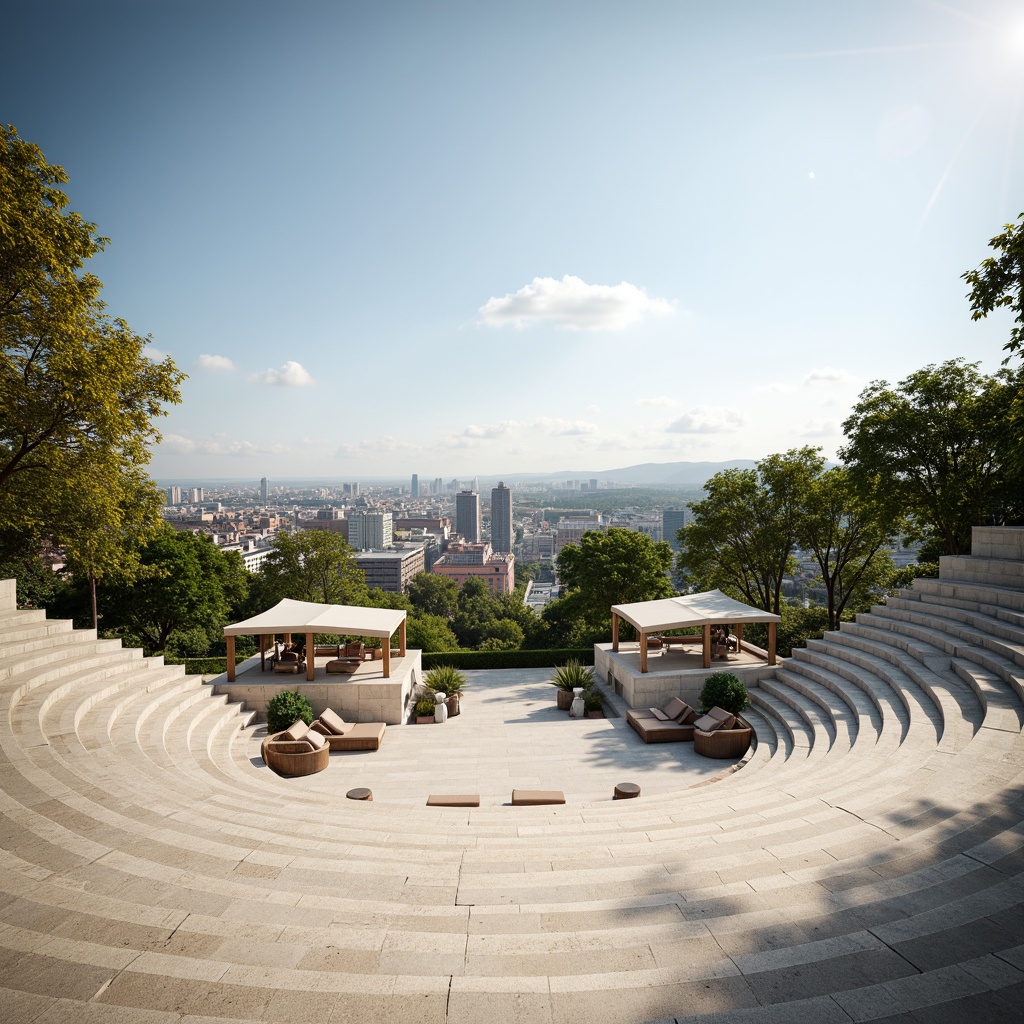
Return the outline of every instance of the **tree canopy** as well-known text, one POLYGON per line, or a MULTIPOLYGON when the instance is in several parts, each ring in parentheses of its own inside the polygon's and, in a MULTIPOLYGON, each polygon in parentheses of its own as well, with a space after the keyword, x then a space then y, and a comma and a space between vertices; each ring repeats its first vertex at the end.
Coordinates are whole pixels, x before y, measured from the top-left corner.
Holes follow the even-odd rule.
POLYGON ((806 447, 761 459, 754 470, 728 469, 715 474, 705 485, 706 498, 689 504, 694 520, 679 532, 682 549, 676 562, 683 579, 696 590, 720 589, 755 607, 777 614, 782 603, 782 579, 794 569, 793 553, 796 548, 810 481, 822 472, 824 462, 818 449, 806 447))
POLYGON ((274 540, 273 548, 261 565, 258 598, 262 610, 284 598, 330 604, 365 605, 370 601, 364 573, 357 565, 351 548, 339 534, 319 529, 306 529, 295 534, 279 533, 274 540))
POLYGON ((848 440, 841 453, 862 493, 885 492, 916 520, 918 537, 936 536, 947 554, 969 553, 973 525, 1014 521, 1024 510, 1021 476, 1007 466, 1018 441, 1009 413, 1021 386, 1021 374, 1004 369, 991 376, 980 373, 979 365, 958 358, 914 372, 894 387, 884 380, 870 383, 842 427, 848 440))
POLYGON ((972 287, 967 296, 971 304, 972 320, 985 319, 994 309, 1007 308, 1015 315, 1009 339, 1004 348, 1011 353, 1019 353, 1024 345, 1024 213, 1021 213, 1017 223, 1005 223, 1003 232, 990 240, 988 244, 998 254, 984 259, 977 269, 966 272, 961 276, 972 287))
MULTIPOLYGON (((10 125, 0 127, 0 530, 7 542, 29 547, 60 532, 75 539, 79 553, 86 546, 105 546, 112 559, 111 543, 125 527, 123 503, 103 499, 94 491, 103 485, 120 494, 136 488, 141 468, 149 464, 151 443, 160 439, 153 419, 165 413, 165 404, 178 402, 182 375, 169 358, 156 362, 144 353, 148 340, 135 334, 123 320, 109 316, 100 300, 100 281, 83 267, 106 243, 92 224, 68 209, 69 199, 58 187, 68 180, 63 168, 48 164, 37 146, 24 141, 10 125), (58 502, 53 496, 70 479, 93 484, 92 500, 73 503, 66 492, 58 502)), ((155 505, 147 501, 143 507, 151 528, 157 521, 155 505)))

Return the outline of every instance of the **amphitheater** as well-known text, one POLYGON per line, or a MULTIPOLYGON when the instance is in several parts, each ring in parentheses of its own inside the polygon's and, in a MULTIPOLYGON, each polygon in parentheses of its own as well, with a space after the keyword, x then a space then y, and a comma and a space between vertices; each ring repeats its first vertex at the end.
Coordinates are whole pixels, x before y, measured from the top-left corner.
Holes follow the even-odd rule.
POLYGON ((621 801, 596 797, 551 807, 440 809, 383 800, 357 804, 301 781, 277 778, 252 760, 258 724, 198 679, 37 611, 16 611, 13 582, 0 584, 2 839, 0 843, 0 1020, 6 1024, 73 1022, 522 1022, 647 1024, 676 1020, 804 1022, 1024 1021, 1024 529, 976 529, 972 556, 943 558, 941 572, 798 652, 750 692, 757 743, 741 769, 621 801))

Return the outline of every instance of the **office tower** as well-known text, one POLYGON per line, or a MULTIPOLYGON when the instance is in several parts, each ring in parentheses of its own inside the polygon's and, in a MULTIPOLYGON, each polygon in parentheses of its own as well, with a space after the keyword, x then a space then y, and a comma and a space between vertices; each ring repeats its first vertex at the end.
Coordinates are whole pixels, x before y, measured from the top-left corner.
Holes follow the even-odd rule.
POLYGON ((598 480, 595 478, 590 478, 590 491, 596 491, 598 488, 598 480))
POLYGON ((415 499, 419 497, 419 483, 418 474, 412 474, 411 487, 411 497, 415 499))
POLYGON ((479 486, 479 478, 474 476, 472 483, 472 490, 478 493, 480 489, 479 486))
POLYGON ((436 495, 440 495, 444 493, 444 487, 442 478, 439 477, 434 479, 434 484, 431 492, 436 495))
POLYGON ((181 491, 179 486, 171 486, 166 489, 166 504, 171 505, 175 505, 180 504, 181 498, 181 491))
POLYGON ((389 549, 393 543, 393 525, 391 512, 376 512, 356 510, 348 514, 349 531, 348 542, 354 550, 389 549))
POLYGON ((501 482, 491 490, 491 539, 492 549, 498 553, 507 553, 512 551, 512 511, 511 490, 501 482))
POLYGON ((189 490, 189 501, 194 504, 201 503, 204 499, 204 493, 203 488, 198 487, 194 487, 189 490))
POLYGON ((476 491, 463 490, 456 495, 456 532, 462 536, 465 541, 475 543, 481 541, 481 515, 479 495, 476 491))
POLYGON ((269 489, 267 477, 262 477, 260 484, 260 488, 261 500, 265 503, 268 499, 268 495, 269 489))
POLYGON ((673 551, 680 551, 680 545, 677 539, 677 534, 680 529, 687 524, 689 514, 687 510, 683 508, 664 509, 662 516, 662 536, 669 544, 673 551))

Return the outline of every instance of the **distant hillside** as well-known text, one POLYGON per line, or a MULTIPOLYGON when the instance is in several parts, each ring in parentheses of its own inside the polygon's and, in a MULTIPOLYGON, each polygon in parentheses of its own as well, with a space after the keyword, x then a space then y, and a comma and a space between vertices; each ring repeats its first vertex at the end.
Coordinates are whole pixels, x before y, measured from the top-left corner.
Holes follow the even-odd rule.
POLYGON ((733 460, 722 462, 690 462, 648 463, 602 471, 567 470, 551 473, 510 473, 505 475, 504 480, 517 480, 525 482, 560 482, 577 479, 583 481, 595 479, 602 483, 612 482, 623 485, 651 486, 700 487, 711 477, 722 470, 731 468, 752 469, 756 464, 755 460, 733 460))

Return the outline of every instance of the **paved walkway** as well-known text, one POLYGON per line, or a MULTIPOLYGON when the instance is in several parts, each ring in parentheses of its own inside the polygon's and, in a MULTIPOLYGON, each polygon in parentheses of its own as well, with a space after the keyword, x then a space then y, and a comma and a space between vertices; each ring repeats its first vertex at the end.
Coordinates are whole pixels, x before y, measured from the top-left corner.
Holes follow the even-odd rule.
MULTIPOLYGON (((620 718, 574 719, 556 708, 556 690, 550 683, 551 669, 470 671, 461 714, 442 724, 389 727, 379 752, 332 753, 330 767, 317 775, 289 781, 298 788, 342 795, 352 787, 369 787, 376 802, 422 805, 430 793, 479 792, 482 808, 510 803, 512 788, 564 790, 569 805, 610 801, 616 783, 636 782, 644 795, 675 792, 719 775, 731 765, 695 754, 692 743, 645 744, 625 720, 623 705, 619 705, 620 718)), ((253 763, 266 772, 258 752, 265 730, 258 730, 249 743, 253 763)))

